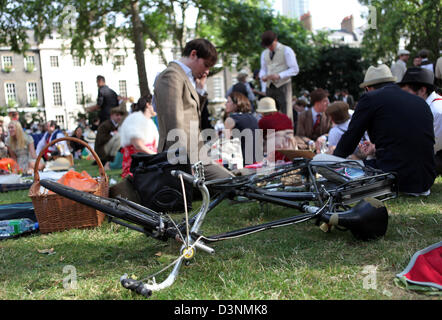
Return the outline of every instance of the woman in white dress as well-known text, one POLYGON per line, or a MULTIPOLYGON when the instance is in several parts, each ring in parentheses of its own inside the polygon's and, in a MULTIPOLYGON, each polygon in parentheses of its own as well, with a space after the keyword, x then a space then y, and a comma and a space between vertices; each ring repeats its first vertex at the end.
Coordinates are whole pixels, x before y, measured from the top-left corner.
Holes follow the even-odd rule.
POLYGON ((147 95, 140 98, 134 108, 133 112, 128 116, 124 120, 119 130, 123 155, 122 172, 122 178, 126 177, 127 175, 131 175, 130 170, 131 161, 132 161, 131 155, 140 152, 150 154, 156 154, 157 152, 159 137, 158 129, 152 119, 156 114, 152 105, 152 95, 147 95))

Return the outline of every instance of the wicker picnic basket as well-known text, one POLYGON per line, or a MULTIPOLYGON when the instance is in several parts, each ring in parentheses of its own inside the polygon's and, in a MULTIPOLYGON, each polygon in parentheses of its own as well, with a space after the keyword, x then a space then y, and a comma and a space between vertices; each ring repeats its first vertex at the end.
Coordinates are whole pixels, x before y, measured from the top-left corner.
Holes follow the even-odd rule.
POLYGON ((47 148, 52 145, 64 140, 73 141, 81 144, 88 148, 98 164, 100 176, 96 179, 98 183, 98 188, 93 194, 107 197, 109 192, 109 184, 107 175, 101 162, 98 156, 95 152, 88 144, 81 140, 73 137, 63 137, 52 141, 45 146, 36 159, 34 171, 34 182, 29 191, 29 196, 32 200, 36 217, 39 224, 39 229, 41 233, 48 233, 56 231, 61 231, 76 228, 83 228, 100 226, 105 219, 105 215, 101 212, 75 201, 70 200, 55 193, 41 192, 40 177, 39 178, 38 168, 40 161, 47 148))

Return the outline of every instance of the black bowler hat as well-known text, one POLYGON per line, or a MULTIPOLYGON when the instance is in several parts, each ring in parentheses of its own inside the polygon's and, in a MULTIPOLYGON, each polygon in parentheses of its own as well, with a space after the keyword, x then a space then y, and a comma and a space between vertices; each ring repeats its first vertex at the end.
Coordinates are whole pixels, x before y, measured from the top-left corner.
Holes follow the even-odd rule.
POLYGON ((434 77, 433 73, 429 70, 424 68, 418 67, 410 67, 412 68, 408 68, 402 79, 398 84, 399 85, 403 85, 412 83, 423 84, 429 86, 434 87, 434 77))

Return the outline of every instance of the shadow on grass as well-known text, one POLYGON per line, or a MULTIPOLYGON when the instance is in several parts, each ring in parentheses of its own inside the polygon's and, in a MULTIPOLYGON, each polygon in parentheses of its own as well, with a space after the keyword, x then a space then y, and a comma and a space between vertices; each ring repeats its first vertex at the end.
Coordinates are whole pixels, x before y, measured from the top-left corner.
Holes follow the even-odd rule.
MULTIPOLYGON (((386 236, 375 241, 364 242, 356 240, 349 231, 334 230, 325 234, 311 221, 262 232, 236 239, 219 242, 212 245, 216 252, 214 256, 199 253, 190 268, 182 268, 178 282, 164 293, 159 293, 158 298, 184 298, 182 292, 192 288, 189 298, 205 296, 212 298, 229 295, 238 298, 247 297, 247 288, 251 293, 249 298, 266 298, 266 290, 276 297, 289 297, 292 292, 288 285, 308 286, 306 297, 324 297, 345 298, 345 283, 354 291, 347 296, 354 297, 366 292, 360 290, 362 270, 367 265, 375 265, 388 274, 386 278, 390 279, 405 267, 413 253, 440 240, 440 217, 438 212, 418 213, 412 216, 400 213, 411 205, 419 205, 420 199, 399 199, 391 201, 391 205, 396 213, 390 215, 389 226, 386 236), (339 280, 342 275, 346 276, 342 284, 329 284, 338 286, 327 293, 325 289, 317 289, 308 281, 330 283, 320 278, 332 277, 339 280), (278 296, 269 284, 250 285, 254 282, 265 281, 287 291, 278 296)), ((119 277, 125 273, 143 278, 161 269, 170 263, 178 256, 179 244, 172 241, 163 243, 117 225, 105 223, 102 227, 94 229, 74 230, 44 235, 40 234, 0 243, 0 259, 6 262, 0 266, 3 288, 8 288, 9 298, 34 298, 29 292, 54 299, 68 298, 131 299, 136 297, 119 285, 119 277), (62 271, 66 265, 74 266, 82 289, 74 293, 65 292, 62 281, 69 275, 62 271), (55 254, 45 255, 37 250, 54 248, 55 254)), ((204 234, 214 234, 290 216, 297 213, 290 209, 271 205, 262 207, 255 203, 233 206, 226 201, 209 214, 203 227, 204 234)), ((160 276, 166 277, 170 269, 160 276)))

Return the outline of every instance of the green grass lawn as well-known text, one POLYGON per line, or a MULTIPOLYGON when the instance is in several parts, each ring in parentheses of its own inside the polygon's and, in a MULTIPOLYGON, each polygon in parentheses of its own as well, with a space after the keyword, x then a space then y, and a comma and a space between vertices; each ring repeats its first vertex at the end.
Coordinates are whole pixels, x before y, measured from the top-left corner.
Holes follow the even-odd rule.
MULTIPOLYGON (((442 240, 442 178, 438 177, 432 189, 432 194, 426 198, 399 197, 386 203, 389 213, 389 224, 387 234, 380 240, 365 242, 355 240, 350 232, 334 230, 330 233, 324 233, 312 222, 306 222, 292 226, 284 227, 214 244, 215 254, 211 255, 199 251, 190 265, 182 267, 178 279, 170 288, 154 293, 151 299, 215 300, 220 299, 278 299, 289 300, 302 299, 313 300, 338 299, 400 300, 440 299, 440 296, 431 296, 402 288, 395 284, 395 275, 404 269, 415 252, 442 240), (368 273, 370 266, 376 270, 368 273)), ((37 233, 29 236, 0 241, 0 299, 80 299, 84 300, 105 299, 145 299, 121 287, 119 277, 125 273, 143 279, 163 268, 178 257, 179 244, 172 241, 161 242, 121 226, 105 222, 101 227, 44 234, 37 233), (77 277, 77 288, 65 288, 64 284, 71 284, 74 269, 77 277), (39 251, 52 248, 54 253, 49 255, 39 251)), ((203 226, 203 234, 213 234, 293 215, 292 210, 274 205, 261 205, 254 203, 232 204, 227 200, 210 213, 203 226)), ((15 191, 0 194, 0 203, 8 203, 30 201, 27 191, 15 191)), ((76 171, 86 170, 92 175, 98 174, 98 168, 83 160, 76 164, 76 171)), ((120 181, 119 170, 107 172, 110 178, 120 181)), ((170 269, 155 278, 160 283, 168 274, 170 269)), ((182 217, 176 216, 177 221, 182 217)))

